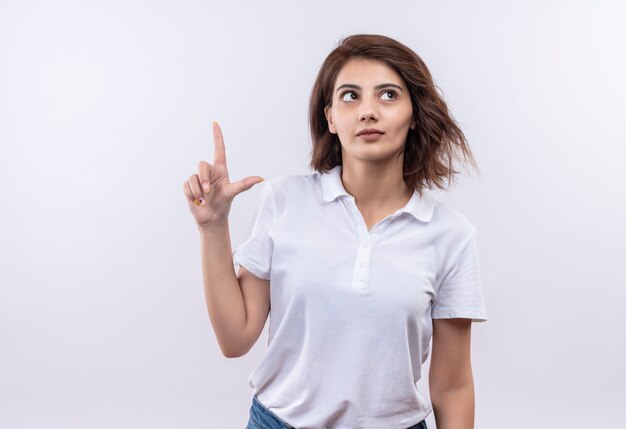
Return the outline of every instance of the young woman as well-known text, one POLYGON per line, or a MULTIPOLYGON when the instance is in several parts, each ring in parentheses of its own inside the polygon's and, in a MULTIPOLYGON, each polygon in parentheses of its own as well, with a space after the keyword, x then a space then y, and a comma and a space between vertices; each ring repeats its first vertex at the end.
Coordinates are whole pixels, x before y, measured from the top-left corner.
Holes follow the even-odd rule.
POLYGON ((424 188, 443 188, 454 180, 453 159, 459 154, 476 166, 464 136, 446 107, 424 62, 410 49, 394 39, 379 35, 353 35, 343 39, 322 64, 310 98, 310 123, 313 145, 310 174, 280 176, 266 182, 239 247, 232 253, 228 225, 228 214, 234 197, 264 179, 254 175, 233 183, 228 178, 222 129, 214 122, 215 163, 200 162, 199 171, 184 183, 184 192, 200 232, 206 304, 222 353, 229 358, 245 355, 259 338, 271 309, 267 355, 249 378, 253 399, 247 429, 297 428, 302 429, 384 429, 426 428, 425 419, 433 410, 438 429, 474 427, 474 393, 470 354, 471 323, 487 320, 479 267, 475 227, 465 216, 433 198, 424 188), (433 340, 429 377, 430 400, 419 392, 416 386, 433 340))

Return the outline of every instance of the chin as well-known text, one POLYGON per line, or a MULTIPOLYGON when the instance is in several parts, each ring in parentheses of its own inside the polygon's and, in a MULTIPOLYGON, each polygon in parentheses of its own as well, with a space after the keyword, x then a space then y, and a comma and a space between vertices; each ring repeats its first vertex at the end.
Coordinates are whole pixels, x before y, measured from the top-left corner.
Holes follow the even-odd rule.
POLYGON ((397 152, 393 151, 383 150, 369 150, 360 150, 355 153, 349 154, 352 158, 367 161, 381 161, 388 160, 397 156, 397 152))

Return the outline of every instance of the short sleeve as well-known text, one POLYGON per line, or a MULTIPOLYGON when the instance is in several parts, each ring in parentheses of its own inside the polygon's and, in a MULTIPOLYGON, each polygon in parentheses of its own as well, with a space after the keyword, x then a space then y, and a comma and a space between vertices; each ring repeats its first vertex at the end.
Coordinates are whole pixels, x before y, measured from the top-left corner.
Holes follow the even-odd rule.
POLYGON ((270 236, 270 231, 274 223, 276 209, 270 182, 266 182, 261 192, 258 200, 249 219, 240 244, 236 250, 232 253, 236 273, 241 265, 258 277, 266 280, 270 280, 271 265, 271 261, 273 250, 273 243, 270 236))
POLYGON ((487 320, 486 308, 480 272, 478 251, 475 228, 471 235, 456 256, 452 259, 452 263, 447 266, 447 270, 443 275, 432 310, 432 319, 455 318, 471 318, 473 322, 483 322, 487 320))

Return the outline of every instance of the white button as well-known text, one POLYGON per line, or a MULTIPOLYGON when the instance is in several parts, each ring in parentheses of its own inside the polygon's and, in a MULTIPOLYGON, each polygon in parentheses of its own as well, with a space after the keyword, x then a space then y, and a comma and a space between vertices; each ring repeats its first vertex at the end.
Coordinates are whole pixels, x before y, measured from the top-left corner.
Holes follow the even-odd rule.
POLYGON ((362 260, 360 264, 362 267, 365 267, 367 263, 366 260, 362 260))
POLYGON ((367 248, 368 246, 368 242, 363 242, 362 247, 367 248))

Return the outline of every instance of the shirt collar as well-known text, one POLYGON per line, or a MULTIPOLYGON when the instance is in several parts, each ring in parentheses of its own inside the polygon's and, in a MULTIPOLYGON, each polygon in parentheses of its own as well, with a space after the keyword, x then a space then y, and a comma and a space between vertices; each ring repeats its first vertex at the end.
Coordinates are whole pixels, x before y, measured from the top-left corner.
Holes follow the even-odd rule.
MULTIPOLYGON (((431 220, 435 204, 434 198, 424 189, 422 199, 416 191, 415 191, 406 205, 397 212, 405 212, 424 222, 428 222, 431 220)), ((345 189, 341 180, 342 165, 337 165, 326 173, 320 173, 320 178, 323 194, 323 200, 329 202, 334 200, 340 196, 351 196, 345 189)))

